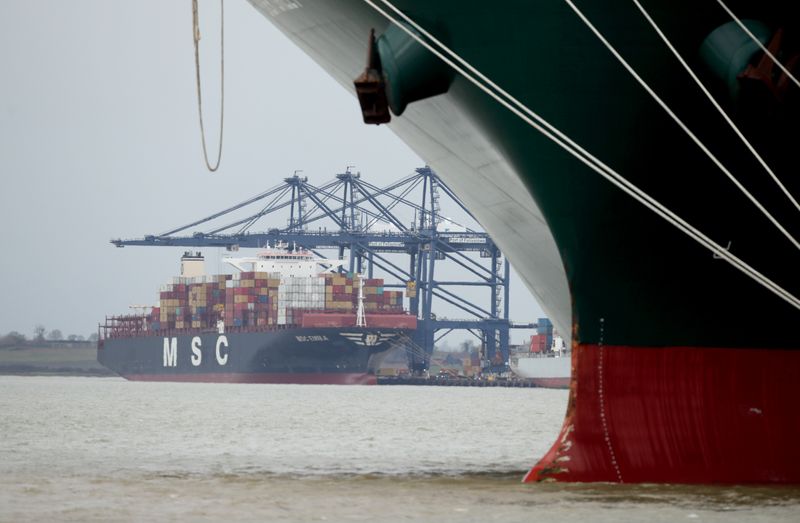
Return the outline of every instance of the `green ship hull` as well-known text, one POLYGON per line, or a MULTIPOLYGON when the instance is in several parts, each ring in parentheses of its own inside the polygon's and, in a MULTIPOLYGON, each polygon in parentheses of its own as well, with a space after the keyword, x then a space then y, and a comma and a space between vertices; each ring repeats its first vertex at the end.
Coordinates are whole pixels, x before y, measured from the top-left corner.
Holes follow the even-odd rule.
MULTIPOLYGON (((790 401, 800 393, 800 337, 797 330, 798 310, 628 196, 427 51, 363 0, 251 0, 252 4, 349 90, 363 70, 371 45, 367 37, 372 28, 378 38, 373 48, 393 117, 388 126, 430 163, 458 194, 499 245, 561 332, 571 333, 573 364, 570 405, 560 439, 527 480, 716 482, 800 482, 800 426, 790 401)), ((800 294, 800 250, 764 216, 635 80, 564 0, 501 3, 396 1, 392 4, 483 74, 637 186, 796 297, 800 294)), ((763 55, 716 2, 644 2, 644 7, 793 195, 800 195, 800 180, 793 165, 800 91, 772 66, 760 77, 751 70, 763 65, 763 55)), ((799 213, 729 127, 632 2, 586 1, 575 4, 697 137, 786 228, 788 236, 800 237, 799 213)), ((731 9, 791 66, 800 52, 798 24, 790 15, 790 2, 730 2, 731 9)))

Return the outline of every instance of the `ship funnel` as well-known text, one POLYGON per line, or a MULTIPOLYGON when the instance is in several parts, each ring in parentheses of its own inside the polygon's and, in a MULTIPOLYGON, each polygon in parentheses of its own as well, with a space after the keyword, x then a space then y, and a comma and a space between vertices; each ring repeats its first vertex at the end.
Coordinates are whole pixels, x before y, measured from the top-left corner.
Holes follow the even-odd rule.
POLYGON ((189 251, 186 251, 181 258, 181 277, 196 277, 205 275, 204 258, 200 252, 193 253, 189 251))

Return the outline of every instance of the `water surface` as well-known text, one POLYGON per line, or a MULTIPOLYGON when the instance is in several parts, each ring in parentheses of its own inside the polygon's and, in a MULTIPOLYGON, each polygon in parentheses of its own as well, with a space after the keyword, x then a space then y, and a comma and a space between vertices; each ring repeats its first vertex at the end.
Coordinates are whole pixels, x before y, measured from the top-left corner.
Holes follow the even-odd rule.
POLYGON ((147 519, 174 521, 564 521, 796 521, 800 510, 800 490, 792 488, 520 484, 523 473, 547 450, 557 434, 566 405, 567 392, 535 389, 140 383, 108 378, 0 377, 0 521, 139 521, 147 519))

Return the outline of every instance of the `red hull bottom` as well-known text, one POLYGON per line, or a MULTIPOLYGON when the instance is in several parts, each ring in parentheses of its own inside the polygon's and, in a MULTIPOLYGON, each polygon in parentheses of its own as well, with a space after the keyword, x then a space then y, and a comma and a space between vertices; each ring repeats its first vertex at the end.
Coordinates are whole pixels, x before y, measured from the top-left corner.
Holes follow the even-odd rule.
POLYGON ((528 378, 529 381, 533 383, 537 387, 541 388, 558 389, 567 389, 570 387, 571 379, 568 377, 562 377, 560 378, 528 378))
POLYGON ((800 350, 732 349, 678 347, 658 348, 582 345, 573 352, 570 397, 565 421, 556 443, 525 477, 525 481, 696 483, 800 483, 800 350))
POLYGON ((329 384, 352 385, 377 385, 377 379, 375 375, 360 373, 207 373, 203 374, 146 374, 122 376, 129 380, 136 381, 187 382, 234 383, 289 384, 329 384))

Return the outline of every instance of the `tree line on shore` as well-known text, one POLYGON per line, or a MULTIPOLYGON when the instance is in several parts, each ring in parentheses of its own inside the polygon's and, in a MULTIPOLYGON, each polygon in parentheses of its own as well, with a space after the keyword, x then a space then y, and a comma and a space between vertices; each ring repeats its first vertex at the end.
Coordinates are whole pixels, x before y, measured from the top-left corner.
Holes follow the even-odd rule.
POLYGON ((50 342, 96 342, 98 337, 97 333, 93 333, 88 336, 74 334, 70 334, 65 337, 60 329, 53 329, 49 331, 41 324, 37 324, 34 328, 32 337, 30 339, 24 334, 17 331, 11 331, 4 335, 0 335, 0 347, 5 347, 23 345, 29 345, 50 342))

